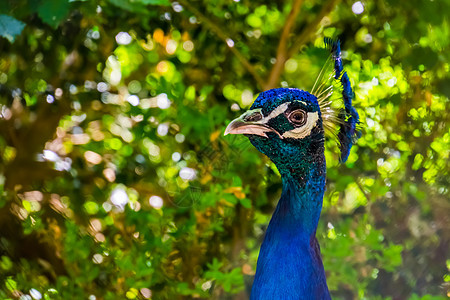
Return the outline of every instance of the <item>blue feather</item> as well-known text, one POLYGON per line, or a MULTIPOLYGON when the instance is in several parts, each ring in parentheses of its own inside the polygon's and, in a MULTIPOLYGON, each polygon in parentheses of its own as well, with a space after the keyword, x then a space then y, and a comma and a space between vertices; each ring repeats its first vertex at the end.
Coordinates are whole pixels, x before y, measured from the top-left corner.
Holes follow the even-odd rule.
POLYGON ((318 164, 313 167, 312 177, 305 183, 301 183, 292 176, 283 177, 283 192, 269 225, 259 256, 256 274, 250 299, 254 300, 285 299, 331 299, 327 287, 325 274, 315 233, 320 214, 325 181, 325 172, 320 172, 321 166, 318 164))
MULTIPOLYGON (((268 227, 258 260, 255 278, 253 285, 250 299, 258 300, 271 299, 330 299, 329 293, 326 283, 326 279, 315 234, 320 215, 325 184, 326 166, 324 154, 324 143, 322 122, 320 118, 306 139, 280 139, 269 133, 269 140, 252 135, 248 136, 252 144, 260 151, 265 154, 274 162, 282 176, 283 186, 282 194, 268 227)), ((267 117, 278 107, 286 103, 301 102, 302 108, 309 112, 320 114, 320 108, 316 96, 298 89, 279 88, 262 92, 252 105, 251 110, 260 109, 263 115, 267 117)), ((285 113, 266 123, 275 128, 281 134, 292 129, 285 120, 285 113)))
MULTIPOLYGON (((289 299, 331 299, 326 282, 325 273, 316 236, 316 230, 320 216, 325 188, 326 164, 324 152, 324 131, 322 115, 320 99, 315 95, 298 89, 279 88, 261 92, 249 110, 229 124, 224 134, 245 134, 256 148, 272 160, 281 174, 283 186, 282 194, 268 227, 260 252, 250 299, 254 300, 289 299)), ((345 108, 338 137, 340 142, 341 161, 346 161, 356 133, 356 126, 360 119, 352 104, 353 94, 347 73, 343 71, 339 41, 327 40, 326 44, 330 47, 334 61, 335 79, 342 83, 345 108)))
POLYGON ((356 110, 352 105, 352 101, 354 96, 349 78, 346 72, 343 71, 343 67, 341 55, 340 40, 333 40, 329 38, 324 39, 325 44, 330 50, 334 61, 335 79, 340 81, 343 89, 342 94, 344 102, 345 112, 339 117, 343 119, 338 135, 338 138, 340 146, 340 153, 341 151, 340 161, 345 162, 356 139, 360 137, 360 133, 356 130, 359 123, 359 116, 356 110))

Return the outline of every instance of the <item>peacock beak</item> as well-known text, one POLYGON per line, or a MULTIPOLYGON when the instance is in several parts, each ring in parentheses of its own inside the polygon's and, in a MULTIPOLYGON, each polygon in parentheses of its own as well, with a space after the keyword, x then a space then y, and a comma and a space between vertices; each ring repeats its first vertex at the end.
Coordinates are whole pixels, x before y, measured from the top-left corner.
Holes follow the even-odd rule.
POLYGON ((262 113, 260 108, 248 111, 239 117, 230 122, 225 130, 224 135, 233 134, 242 134, 255 135, 262 136, 267 138, 267 132, 275 132, 279 137, 280 135, 277 131, 270 127, 266 124, 262 113))

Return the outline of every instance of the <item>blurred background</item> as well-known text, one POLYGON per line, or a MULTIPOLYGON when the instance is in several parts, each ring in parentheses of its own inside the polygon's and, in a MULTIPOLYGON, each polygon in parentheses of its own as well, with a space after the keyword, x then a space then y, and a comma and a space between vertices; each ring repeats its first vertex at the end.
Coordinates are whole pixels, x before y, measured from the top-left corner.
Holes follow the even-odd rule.
POLYGON ((2 0, 0 14, 0 299, 248 299, 247 288, 254 273, 261 240, 281 192, 281 180, 274 165, 253 148, 244 136, 222 136, 227 123, 247 109, 260 91, 276 87, 293 87, 310 90, 328 55, 323 49, 323 37, 341 38, 344 64, 354 87, 356 107, 362 119, 362 135, 345 165, 338 164, 338 148, 332 138, 326 142, 328 179, 323 211, 317 234, 333 299, 446 299, 449 295, 449 242, 450 62, 449 1, 412 0, 408 1, 289 0, 281 1, 219 0, 214 1, 124 0, 2 0))

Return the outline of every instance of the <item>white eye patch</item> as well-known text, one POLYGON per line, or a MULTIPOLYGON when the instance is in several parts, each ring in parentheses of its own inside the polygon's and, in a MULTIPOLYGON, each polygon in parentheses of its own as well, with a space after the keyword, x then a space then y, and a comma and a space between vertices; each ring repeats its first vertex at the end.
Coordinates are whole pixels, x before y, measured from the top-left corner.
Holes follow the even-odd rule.
POLYGON ((279 115, 284 113, 288 107, 288 103, 283 103, 274 109, 268 116, 263 119, 262 123, 266 124, 267 123, 272 119, 277 117, 279 115))
MULTIPOLYGON (((319 118, 318 112, 307 112, 307 121, 303 126, 287 131, 282 134, 282 138, 290 138, 301 139, 311 134, 312 130, 316 125, 319 118)), ((272 119, 275 118, 281 114, 282 114, 287 110, 290 103, 287 102, 280 105, 276 108, 266 117, 260 122, 266 124, 272 119)), ((295 102, 299 102, 305 105, 308 105, 303 101, 298 100, 295 102)))
POLYGON ((316 125, 317 122, 319 118, 318 112, 308 112, 307 115, 307 119, 306 123, 302 126, 283 133, 282 136, 284 138, 290 138, 301 139, 311 134, 312 130, 316 125))
MULTIPOLYGON (((283 103, 277 107, 266 117, 264 119, 262 123, 268 123, 269 121, 270 120, 278 116, 279 115, 284 113, 287 109, 290 103, 284 102, 286 103, 283 103)), ((298 102, 303 104, 306 106, 307 104, 303 101, 297 100, 294 102, 298 102)))

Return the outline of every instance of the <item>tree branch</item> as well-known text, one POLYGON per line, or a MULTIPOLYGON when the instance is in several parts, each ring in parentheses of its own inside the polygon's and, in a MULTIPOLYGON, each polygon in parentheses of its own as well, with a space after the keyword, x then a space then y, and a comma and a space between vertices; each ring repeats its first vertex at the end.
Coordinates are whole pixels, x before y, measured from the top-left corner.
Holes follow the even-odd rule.
POLYGON ((264 90, 274 88, 281 75, 285 63, 288 58, 287 57, 288 52, 287 47, 287 42, 292 29, 295 24, 295 21, 300 9, 303 0, 294 0, 291 11, 285 23, 280 40, 278 45, 276 57, 276 62, 272 68, 267 81, 263 86, 264 90))
POLYGON ((297 11, 295 11, 296 5, 300 5, 302 1, 300 0, 294 0, 293 8, 286 22, 277 52, 277 60, 271 71, 268 79, 264 87, 265 90, 277 87, 281 75, 284 67, 285 62, 297 52, 299 51, 302 46, 308 42, 323 18, 330 13, 332 9, 336 6, 339 0, 329 0, 322 8, 322 9, 316 17, 301 33, 294 41, 291 47, 287 51, 287 39, 289 34, 290 28, 294 24, 295 18, 299 11, 300 6, 297 11))
POLYGON ((311 37, 312 33, 314 33, 323 18, 330 13, 340 0, 331 0, 321 8, 322 9, 313 21, 310 23, 308 25, 295 40, 292 47, 288 50, 288 57, 290 57, 300 50, 301 47, 308 42, 311 37))
MULTIPOLYGON (((230 42, 234 42, 230 35, 225 32, 225 31, 212 21, 205 15, 187 1, 185 0, 178 0, 178 2, 188 10, 194 14, 200 20, 213 32, 223 41, 224 41, 228 46, 230 42)), ((264 87, 264 81, 260 75, 256 71, 254 67, 237 48, 233 45, 229 47, 231 51, 237 58, 241 63, 254 78, 258 84, 262 87, 264 87)))

